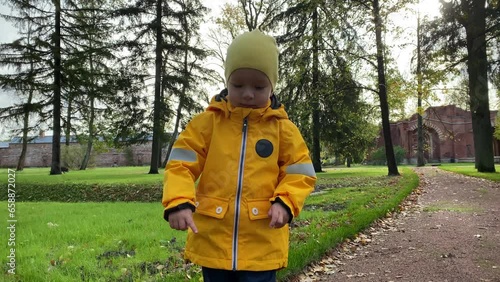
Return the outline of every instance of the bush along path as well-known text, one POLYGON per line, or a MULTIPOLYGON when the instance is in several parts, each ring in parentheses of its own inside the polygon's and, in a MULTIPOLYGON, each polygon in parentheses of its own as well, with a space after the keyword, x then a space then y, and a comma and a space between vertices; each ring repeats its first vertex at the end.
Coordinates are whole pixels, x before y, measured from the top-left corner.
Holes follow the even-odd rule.
POLYGON ((379 220, 352 240, 347 240, 320 261, 311 265, 291 281, 440 281, 485 281, 500 282, 500 183, 461 175, 444 171, 434 167, 414 168, 420 179, 420 185, 400 206, 398 212, 388 214, 386 218, 379 220))

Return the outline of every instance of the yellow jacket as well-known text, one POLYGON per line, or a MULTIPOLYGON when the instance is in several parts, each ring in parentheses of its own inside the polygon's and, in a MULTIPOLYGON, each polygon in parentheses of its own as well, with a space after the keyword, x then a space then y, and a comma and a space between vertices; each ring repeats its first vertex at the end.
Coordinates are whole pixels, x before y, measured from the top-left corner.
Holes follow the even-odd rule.
POLYGON ((165 170, 163 196, 162 203, 167 211, 187 203, 197 207, 193 217, 198 233, 188 230, 185 258, 198 265, 218 269, 259 271, 279 269, 287 266, 289 234, 288 226, 278 229, 270 229, 269 224, 268 212, 272 204, 277 198, 288 207, 294 217, 298 216, 306 198, 314 188, 316 178, 307 147, 298 129, 289 119, 283 107, 273 96, 266 108, 256 109, 234 107, 221 95, 217 95, 212 100, 207 110, 192 119, 175 143, 165 170), (199 177, 199 182, 195 189, 195 182, 199 177))

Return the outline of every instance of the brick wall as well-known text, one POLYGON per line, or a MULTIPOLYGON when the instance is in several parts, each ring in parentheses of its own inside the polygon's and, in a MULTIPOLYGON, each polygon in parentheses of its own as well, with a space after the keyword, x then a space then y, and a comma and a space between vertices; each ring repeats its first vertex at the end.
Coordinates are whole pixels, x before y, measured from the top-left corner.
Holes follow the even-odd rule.
MULTIPOLYGON (((149 165, 151 156, 151 141, 140 145, 135 145, 122 149, 117 149, 111 148, 99 153, 93 153, 93 159, 96 166, 101 167, 112 166, 115 164, 119 166, 128 166, 132 165, 136 166, 149 165)), ((50 167, 52 155, 51 151, 52 147, 52 143, 28 143, 25 161, 25 167, 50 167)), ((0 167, 11 168, 16 167, 19 158, 21 154, 22 144, 12 143, 6 148, 0 148, 0 167)), ((69 146, 76 147, 81 145, 73 143, 69 146)), ((162 161, 165 157, 165 152, 163 150, 162 157, 162 161)), ((61 152, 62 150, 65 145, 61 145, 61 152)))
MULTIPOLYGON (((425 141, 427 150, 424 154, 427 162, 446 162, 475 157, 471 113, 453 105, 447 105, 449 106, 433 107, 426 109, 422 116, 423 120, 425 141)), ((417 133, 417 113, 409 119, 391 123, 391 137, 394 146, 400 146, 404 148, 406 152, 406 158, 408 163, 416 163, 417 133)), ((493 145, 495 157, 500 155, 500 141, 495 139, 493 145)), ((384 139, 381 131, 377 144, 378 148, 384 146, 384 139)), ((495 122, 497 111, 491 111, 491 116, 492 126, 495 122)))

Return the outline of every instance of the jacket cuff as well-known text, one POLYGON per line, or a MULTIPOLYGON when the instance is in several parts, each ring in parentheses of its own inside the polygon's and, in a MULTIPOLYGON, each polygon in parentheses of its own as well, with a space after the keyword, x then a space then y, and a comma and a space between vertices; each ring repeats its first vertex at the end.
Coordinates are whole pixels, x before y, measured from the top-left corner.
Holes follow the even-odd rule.
POLYGON ((191 209, 191 210, 194 214, 195 210, 195 206, 194 206, 191 204, 186 202, 186 203, 179 204, 178 206, 168 209, 164 210, 164 214, 163 217, 168 223, 168 218, 169 214, 175 212, 185 209, 191 209))
POLYGON ((293 219, 293 215, 290 208, 278 197, 275 199, 276 200, 271 202, 272 204, 277 203, 281 204, 286 210, 289 216, 289 220, 288 223, 289 225, 291 223, 293 219))

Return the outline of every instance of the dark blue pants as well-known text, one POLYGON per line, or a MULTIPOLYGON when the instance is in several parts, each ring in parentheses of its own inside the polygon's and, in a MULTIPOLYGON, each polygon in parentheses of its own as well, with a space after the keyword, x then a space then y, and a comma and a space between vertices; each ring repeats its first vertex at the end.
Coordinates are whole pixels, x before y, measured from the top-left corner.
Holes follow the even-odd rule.
POLYGON ((202 271, 204 282, 276 282, 276 270, 266 271, 237 271, 214 269, 202 267, 202 271))

